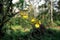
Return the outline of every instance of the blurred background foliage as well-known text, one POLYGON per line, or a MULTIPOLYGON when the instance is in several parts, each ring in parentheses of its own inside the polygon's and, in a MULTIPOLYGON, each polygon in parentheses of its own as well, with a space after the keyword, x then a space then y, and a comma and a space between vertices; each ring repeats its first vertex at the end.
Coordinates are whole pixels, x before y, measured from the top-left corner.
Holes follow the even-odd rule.
MULTIPOLYGON (((32 0, 28 1, 30 2, 28 3, 27 4, 25 0, 20 0, 14 4, 12 1, 14 0, 4 0, 6 1, 1 0, 0 3, 0 37, 2 37, 2 39, 0 40, 60 40, 59 36, 60 38, 59 34, 60 36, 59 32, 60 33, 59 29, 58 31, 57 29, 59 28, 56 29, 54 28, 60 26, 60 0, 58 2, 56 1, 53 2, 52 0, 48 1, 50 0, 45 0, 46 3, 45 3, 40 6, 39 5, 37 9, 35 6, 37 5, 34 6, 35 2, 33 5, 30 1, 32 0), (57 4, 54 4, 54 2, 57 2, 57 4), (54 8, 55 6, 56 10, 54 8), (38 8, 38 13, 37 11, 38 8)), ((40 0, 38 3, 41 2, 40 0)))

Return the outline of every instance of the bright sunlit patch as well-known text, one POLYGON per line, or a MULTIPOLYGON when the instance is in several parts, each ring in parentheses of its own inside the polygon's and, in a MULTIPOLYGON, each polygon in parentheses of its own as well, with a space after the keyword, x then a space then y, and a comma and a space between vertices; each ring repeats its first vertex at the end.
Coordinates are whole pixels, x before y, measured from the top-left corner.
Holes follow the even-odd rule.
POLYGON ((18 30, 19 30, 23 27, 19 26, 15 26, 10 28, 15 31, 18 30))
POLYGON ((21 32, 25 32, 23 33, 27 32, 31 32, 29 31, 33 28, 29 27, 31 28, 23 28, 23 27, 19 25, 20 26, 15 26, 13 27, 12 25, 11 29, 15 32, 20 31, 21 32))
POLYGON ((23 31, 27 32, 31 30, 30 29, 27 28, 23 31))
POLYGON ((14 4, 20 1, 18 0, 12 0, 13 5, 14 4))
POLYGON ((30 32, 31 29, 27 28, 23 28, 19 31, 24 32, 30 32))

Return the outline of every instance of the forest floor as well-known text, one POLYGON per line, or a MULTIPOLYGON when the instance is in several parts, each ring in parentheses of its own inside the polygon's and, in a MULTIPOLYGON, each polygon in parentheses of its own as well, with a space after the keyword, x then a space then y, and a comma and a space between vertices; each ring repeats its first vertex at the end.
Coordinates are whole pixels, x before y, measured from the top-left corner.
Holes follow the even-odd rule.
MULTIPOLYGON (((27 35, 22 37, 19 37, 19 39, 18 38, 17 36, 16 39, 14 39, 14 40, 60 40, 60 26, 57 26, 57 27, 50 27, 50 28, 46 27, 47 29, 46 29, 46 32, 44 32, 44 35, 39 35, 40 32, 35 33, 33 32, 33 34, 30 33, 27 35)), ((11 40, 10 38, 9 39, 2 39, 2 40, 11 40)), ((12 40, 13 40, 13 39, 12 40)))
POLYGON ((54 29, 59 31, 60 30, 60 26, 55 26, 57 27, 45 27, 48 29, 49 28, 54 29))

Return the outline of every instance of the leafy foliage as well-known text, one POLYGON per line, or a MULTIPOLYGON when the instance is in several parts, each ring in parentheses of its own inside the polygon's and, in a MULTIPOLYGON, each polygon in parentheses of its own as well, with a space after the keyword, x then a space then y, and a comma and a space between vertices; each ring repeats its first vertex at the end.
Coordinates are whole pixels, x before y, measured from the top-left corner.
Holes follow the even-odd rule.
MULTIPOLYGON (((43 9, 39 12, 39 13, 38 17, 34 17, 34 12, 33 5, 29 5, 29 8, 26 8, 29 10, 20 10, 20 13, 14 13, 12 12, 13 6, 17 6, 17 8, 21 9, 19 8, 23 9, 23 6, 24 0, 19 0, 19 2, 15 4, 12 4, 12 0, 7 0, 5 1, 1 1, 0 6, 0 10, 1 8, 0 13, 0 27, 1 25, 0 29, 2 33, 3 31, 4 35, 2 38, 2 40, 59 40, 60 38, 59 39, 60 35, 59 37, 60 33, 59 35, 60 31, 59 32, 55 30, 51 29, 45 29, 45 26, 51 26, 50 21, 51 23, 51 20, 50 15, 51 17, 50 12, 50 5, 51 7, 50 3, 49 5, 46 4, 50 2, 51 1, 46 1, 47 3, 42 5, 42 6, 39 7, 43 9), (44 11, 44 8, 48 8, 46 9, 44 11), (2 3, 3 3, 3 4, 2 5, 2 3), (6 4, 5 5, 5 3, 6 3, 6 4), (17 14, 18 14, 18 15, 17 16, 17 14), (57 35, 56 36, 56 34, 57 34, 57 35)), ((60 13, 60 12, 55 12, 57 11, 55 10, 53 10, 53 17, 54 21, 53 19, 54 23, 57 23, 55 24, 60 25, 60 17, 59 19, 60 15, 59 13, 60 13)), ((59 7, 60 5, 59 4, 60 0, 58 3, 59 7)), ((0 34, 1 36, 1 32, 0 34)), ((59 10, 58 9, 58 11, 59 11, 59 10)), ((54 24, 53 23, 53 25, 54 25, 54 24)))

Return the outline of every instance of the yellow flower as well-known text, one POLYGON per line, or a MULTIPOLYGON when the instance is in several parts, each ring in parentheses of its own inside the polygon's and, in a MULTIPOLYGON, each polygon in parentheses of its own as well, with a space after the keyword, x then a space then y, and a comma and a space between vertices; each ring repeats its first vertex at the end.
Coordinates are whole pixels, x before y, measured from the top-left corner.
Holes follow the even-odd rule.
POLYGON ((35 26, 37 28, 41 27, 40 26, 40 24, 36 23, 35 26))
POLYGON ((34 17, 31 21, 32 23, 36 21, 36 19, 34 17))
POLYGON ((24 20, 25 19, 28 19, 28 15, 23 15, 24 20))

